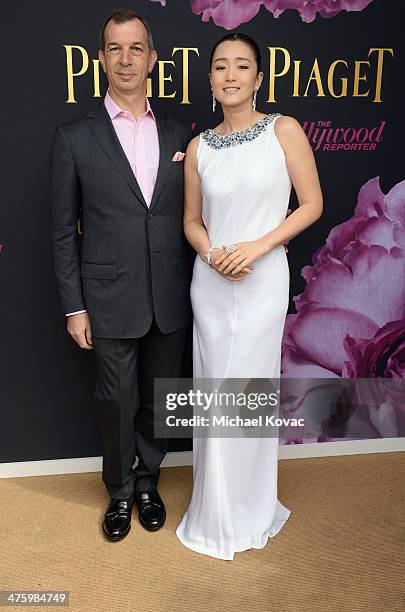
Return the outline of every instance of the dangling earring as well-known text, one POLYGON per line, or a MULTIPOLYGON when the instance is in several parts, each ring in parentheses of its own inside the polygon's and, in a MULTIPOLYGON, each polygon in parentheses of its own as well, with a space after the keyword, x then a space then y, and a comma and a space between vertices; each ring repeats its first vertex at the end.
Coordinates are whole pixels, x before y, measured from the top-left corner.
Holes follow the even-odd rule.
POLYGON ((212 92, 212 108, 213 112, 215 112, 216 106, 216 101, 213 90, 212 92))
POLYGON ((256 110, 256 106, 257 94, 258 88, 255 87, 254 92, 252 104, 254 112, 256 110))

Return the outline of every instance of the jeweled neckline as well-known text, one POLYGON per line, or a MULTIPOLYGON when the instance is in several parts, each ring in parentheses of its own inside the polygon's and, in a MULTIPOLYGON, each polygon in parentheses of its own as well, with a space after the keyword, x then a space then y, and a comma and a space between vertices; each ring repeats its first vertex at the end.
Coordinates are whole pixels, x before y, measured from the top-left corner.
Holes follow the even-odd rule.
POLYGON ((255 126, 259 121, 262 121, 268 117, 270 115, 265 115, 264 117, 260 118, 255 121, 249 126, 248 127, 241 130, 234 130, 227 134, 220 134, 213 129, 212 130, 208 129, 207 131, 213 131, 215 135, 216 135, 222 138, 223 137, 229 136, 232 134, 239 133, 243 133, 249 130, 255 126))
POLYGON ((255 121, 252 125, 245 129, 231 132, 223 135, 219 134, 212 129, 205 130, 201 135, 205 142, 210 146, 216 149, 227 148, 252 141, 260 135, 273 120, 275 117, 281 115, 278 113, 271 113, 262 118, 255 121))

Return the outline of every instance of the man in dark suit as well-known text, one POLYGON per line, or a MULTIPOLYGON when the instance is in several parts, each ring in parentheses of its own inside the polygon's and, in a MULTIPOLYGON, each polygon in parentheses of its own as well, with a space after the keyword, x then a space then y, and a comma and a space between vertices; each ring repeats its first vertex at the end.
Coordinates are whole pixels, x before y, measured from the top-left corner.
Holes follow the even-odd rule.
POLYGON ((183 156, 192 134, 191 129, 177 122, 154 114, 146 97, 147 78, 157 59, 149 26, 142 17, 130 10, 114 12, 102 27, 99 58, 109 82, 109 89, 104 100, 84 117, 58 127, 52 154, 53 238, 56 275, 68 331, 81 348, 95 351, 98 370, 98 379, 95 392, 104 451, 103 460, 103 479, 111 499, 103 521, 104 534, 111 540, 121 540, 130 530, 132 504, 137 503, 141 525, 154 532, 164 524, 166 512, 157 490, 159 467, 167 449, 168 440, 154 439, 153 387, 155 378, 180 377, 187 327, 191 319, 189 295, 193 255, 183 235, 183 156), (80 217, 83 234, 80 248, 76 222, 80 217))

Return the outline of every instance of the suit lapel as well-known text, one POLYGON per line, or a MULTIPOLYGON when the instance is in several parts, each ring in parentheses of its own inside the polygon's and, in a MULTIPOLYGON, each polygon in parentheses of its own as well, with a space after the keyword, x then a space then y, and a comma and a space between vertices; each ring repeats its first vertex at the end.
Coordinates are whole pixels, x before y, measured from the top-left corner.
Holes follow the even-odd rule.
POLYGON ((90 111, 87 116, 91 118, 90 126, 95 137, 98 142, 119 172, 127 182, 141 204, 146 208, 148 208, 140 188, 120 142, 117 136, 109 116, 103 102, 94 111, 90 111))
POLYGON ((156 203, 164 185, 165 181, 170 165, 172 157, 171 130, 168 126, 166 120, 162 117, 155 114, 157 126, 159 143, 159 163, 157 176, 155 185, 150 206, 151 209, 156 203))

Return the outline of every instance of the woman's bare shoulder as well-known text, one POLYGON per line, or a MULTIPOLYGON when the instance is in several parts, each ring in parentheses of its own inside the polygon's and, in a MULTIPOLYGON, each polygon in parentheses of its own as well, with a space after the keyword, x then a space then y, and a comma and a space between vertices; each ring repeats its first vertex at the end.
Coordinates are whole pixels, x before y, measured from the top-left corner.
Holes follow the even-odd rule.
POLYGON ((280 115, 275 123, 274 127, 277 133, 277 135, 281 134, 281 135, 285 134, 287 136, 296 134, 302 132, 302 128, 300 124, 294 117, 286 115, 280 115))
POLYGON ((284 150, 288 147, 302 147, 307 148, 309 143, 306 135, 300 123, 293 117, 284 115, 278 117, 274 125, 274 130, 277 137, 284 150))

